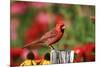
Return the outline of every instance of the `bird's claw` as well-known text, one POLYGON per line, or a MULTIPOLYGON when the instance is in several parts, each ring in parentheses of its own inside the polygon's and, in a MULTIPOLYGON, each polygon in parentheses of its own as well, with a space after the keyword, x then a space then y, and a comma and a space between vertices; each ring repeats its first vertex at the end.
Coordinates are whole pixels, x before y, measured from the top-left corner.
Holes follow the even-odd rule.
POLYGON ((54 49, 56 49, 52 46, 49 46, 51 50, 54 49))

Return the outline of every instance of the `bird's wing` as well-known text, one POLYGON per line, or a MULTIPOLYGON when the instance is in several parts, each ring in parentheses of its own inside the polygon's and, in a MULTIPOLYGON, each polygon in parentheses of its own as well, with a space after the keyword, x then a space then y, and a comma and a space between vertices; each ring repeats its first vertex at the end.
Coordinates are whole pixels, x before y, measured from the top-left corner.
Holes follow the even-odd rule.
POLYGON ((55 29, 53 30, 52 30, 43 35, 40 40, 45 40, 49 38, 55 37, 57 34, 55 29))

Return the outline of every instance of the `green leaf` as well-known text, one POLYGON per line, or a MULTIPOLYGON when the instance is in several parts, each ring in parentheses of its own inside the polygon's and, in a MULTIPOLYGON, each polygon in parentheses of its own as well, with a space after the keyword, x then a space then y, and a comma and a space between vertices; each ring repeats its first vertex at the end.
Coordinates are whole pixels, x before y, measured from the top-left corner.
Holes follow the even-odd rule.
POLYGON ((50 52, 50 48, 48 47, 41 47, 38 51, 40 56, 46 53, 46 52, 50 52))

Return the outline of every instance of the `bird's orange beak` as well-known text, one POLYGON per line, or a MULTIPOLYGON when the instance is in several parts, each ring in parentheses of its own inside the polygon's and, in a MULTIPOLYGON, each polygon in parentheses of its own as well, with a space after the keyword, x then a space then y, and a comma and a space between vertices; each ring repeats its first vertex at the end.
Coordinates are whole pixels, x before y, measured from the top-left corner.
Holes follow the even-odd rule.
POLYGON ((62 29, 65 29, 67 27, 63 26, 62 29))

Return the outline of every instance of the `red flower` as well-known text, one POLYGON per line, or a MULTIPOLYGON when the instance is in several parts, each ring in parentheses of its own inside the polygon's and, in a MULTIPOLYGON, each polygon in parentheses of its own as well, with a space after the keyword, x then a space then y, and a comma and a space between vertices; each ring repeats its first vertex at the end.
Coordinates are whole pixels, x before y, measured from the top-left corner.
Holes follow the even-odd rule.
POLYGON ((84 60, 84 50, 82 45, 78 45, 76 46, 75 46, 73 50, 74 50, 75 54, 74 57, 74 62, 83 62, 84 60))
POLYGON ((20 48, 11 48, 10 53, 11 60, 10 63, 11 61, 11 66, 15 66, 20 64, 21 62, 20 63, 21 59, 20 60, 21 56, 22 52, 23 54, 23 50, 20 48))
POLYGON ((33 41, 38 38, 47 30, 47 26, 43 24, 36 22, 38 23, 33 24, 31 27, 26 30, 25 37, 25 44, 27 44, 33 41))
POLYGON ((38 39, 39 33, 39 27, 38 29, 37 24, 33 24, 31 27, 26 30, 25 37, 25 44, 29 43, 36 39, 37 37, 38 39))
POLYGON ((75 47, 73 48, 75 49, 73 49, 76 55, 80 57, 83 57, 84 53, 84 48, 83 50, 82 46, 78 45, 75 47))
POLYGON ((72 62, 83 62, 84 58, 82 57, 78 57, 73 59, 75 60, 72 62))
POLYGON ((91 42, 89 42, 85 44, 84 48, 85 52, 94 52, 95 50, 95 44, 91 42))
POLYGON ((85 62, 94 61, 95 61, 95 44, 91 42, 87 42, 89 43, 84 44, 84 46, 77 46, 74 48, 75 54, 75 60, 74 58, 75 62, 79 62, 80 60, 85 62))
POLYGON ((11 48, 10 55, 11 53, 11 57, 21 56, 22 51, 23 52, 22 48, 11 48))
POLYGON ((88 53, 86 54, 85 55, 85 60, 86 62, 95 61, 95 55, 92 53, 88 53))
POLYGON ((85 55, 84 55, 86 63, 88 60, 88 62, 91 61, 95 61, 95 44, 91 42, 89 42, 85 44, 84 49, 85 55))

